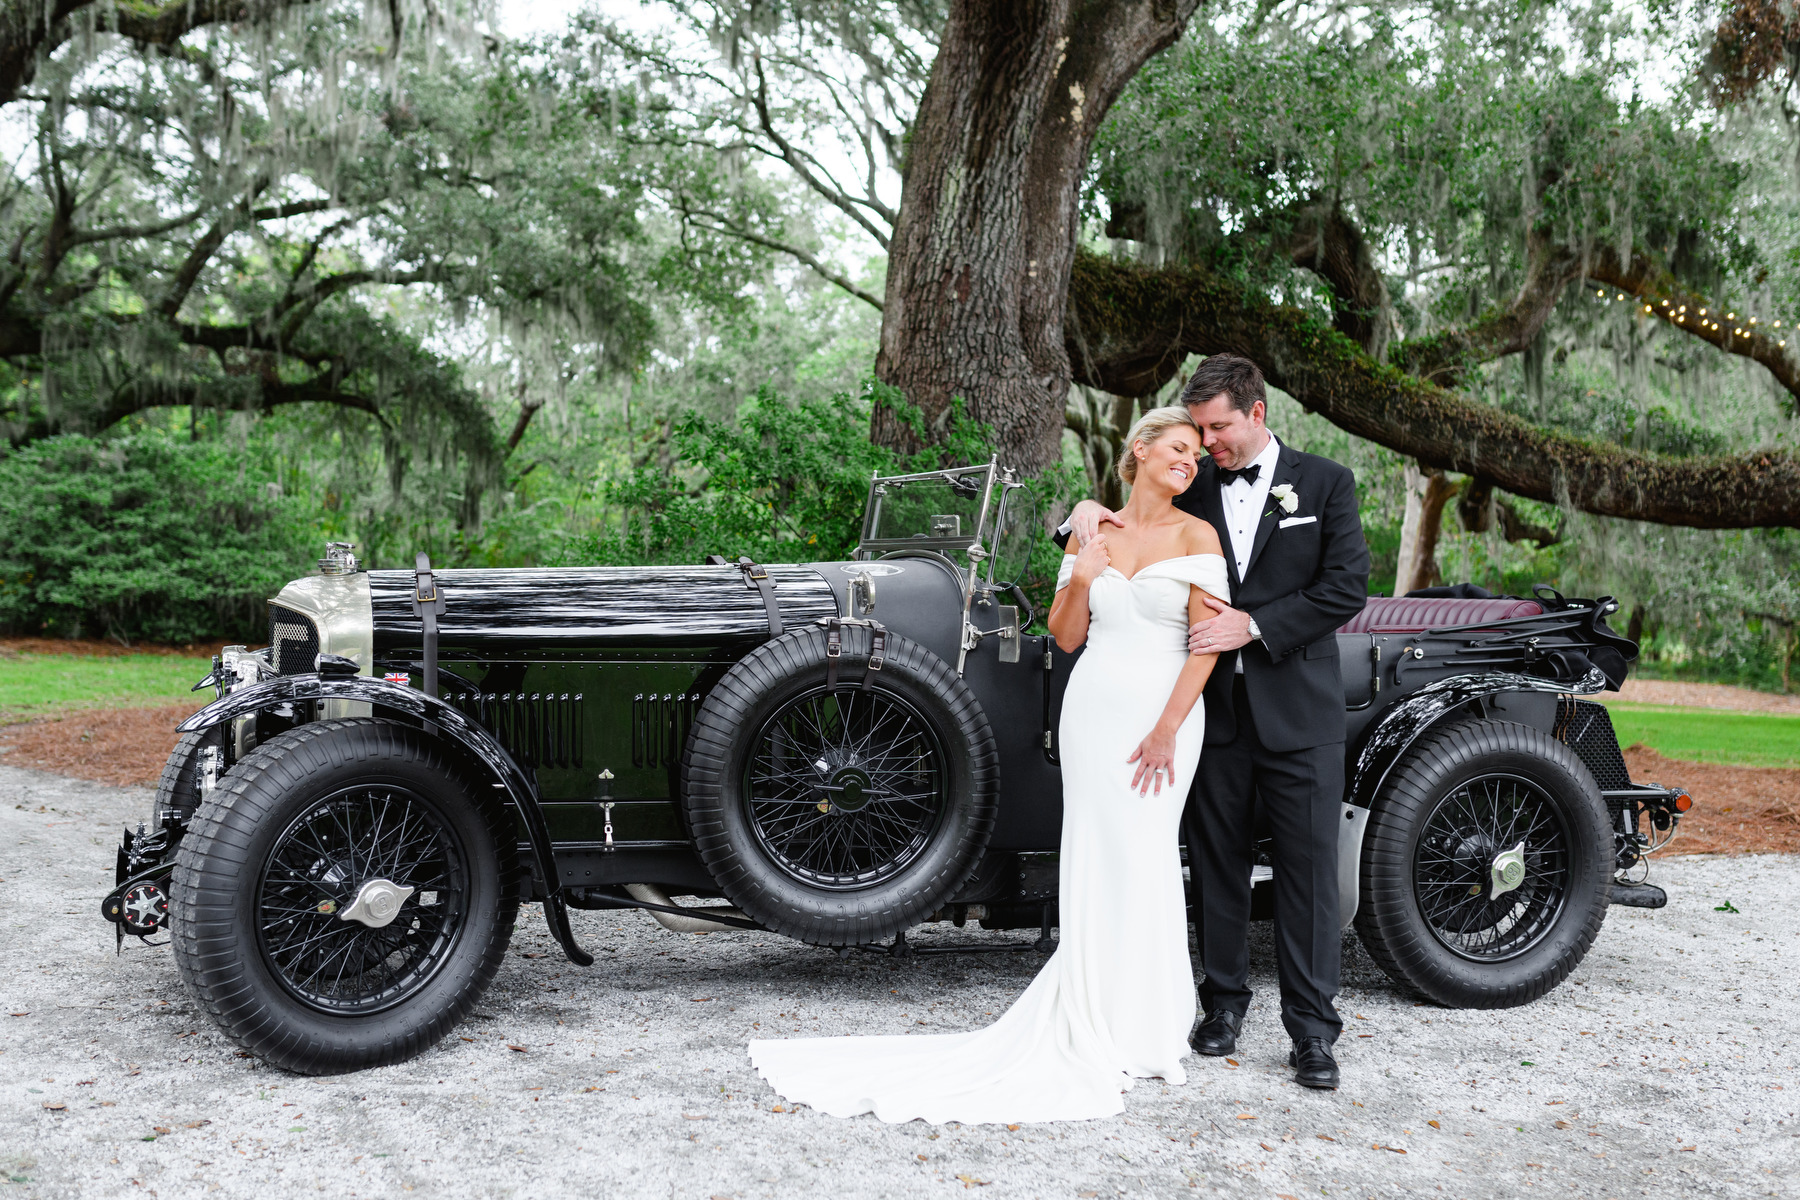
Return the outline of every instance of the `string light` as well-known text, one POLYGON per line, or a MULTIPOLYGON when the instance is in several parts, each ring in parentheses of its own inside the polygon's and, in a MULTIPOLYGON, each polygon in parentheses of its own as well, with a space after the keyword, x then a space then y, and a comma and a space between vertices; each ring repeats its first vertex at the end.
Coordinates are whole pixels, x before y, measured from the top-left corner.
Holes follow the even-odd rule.
MULTIPOLYGON (((1735 309, 1722 313, 1723 321, 1715 318, 1708 307, 1698 307, 1693 314, 1693 331, 1720 334, 1722 340, 1733 346, 1738 338, 1754 340, 1762 323, 1761 317, 1745 314, 1741 319, 1735 309), (1723 322, 1731 322, 1729 329, 1723 322)), ((1642 297, 1632 296, 1634 314, 1645 316, 1656 316, 1658 307, 1663 310, 1660 315, 1671 323, 1686 328, 1690 319, 1689 307, 1686 303, 1678 304, 1667 298, 1654 298, 1647 300, 1642 297)), ((1595 294, 1597 299, 1607 303, 1622 302, 1628 298, 1624 292, 1610 292, 1605 288, 1597 288, 1595 294)), ((1784 329, 1784 321, 1774 318, 1767 324, 1770 330, 1784 329)), ((1778 349, 1786 350, 1786 338, 1775 339, 1778 349)), ((1800 330, 1800 321, 1788 323, 1800 330)))

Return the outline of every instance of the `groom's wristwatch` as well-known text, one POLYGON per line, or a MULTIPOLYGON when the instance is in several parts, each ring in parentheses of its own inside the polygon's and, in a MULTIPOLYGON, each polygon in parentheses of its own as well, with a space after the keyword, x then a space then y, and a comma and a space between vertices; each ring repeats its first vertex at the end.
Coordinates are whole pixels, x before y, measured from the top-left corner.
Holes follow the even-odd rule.
POLYGON ((1260 629, 1253 617, 1248 617, 1248 633, 1253 640, 1261 641, 1262 637, 1260 629))

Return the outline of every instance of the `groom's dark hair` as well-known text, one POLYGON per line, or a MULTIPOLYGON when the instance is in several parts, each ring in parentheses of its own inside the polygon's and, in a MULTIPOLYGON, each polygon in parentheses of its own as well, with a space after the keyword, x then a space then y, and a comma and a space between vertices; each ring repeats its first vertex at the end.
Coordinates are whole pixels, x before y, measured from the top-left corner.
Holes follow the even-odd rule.
POLYGON ((1227 395, 1233 408, 1247 415, 1258 401, 1266 403, 1266 388, 1262 373, 1256 364, 1247 358, 1223 352, 1207 358, 1199 365, 1182 390, 1180 401, 1183 405, 1204 403, 1223 393, 1227 395))

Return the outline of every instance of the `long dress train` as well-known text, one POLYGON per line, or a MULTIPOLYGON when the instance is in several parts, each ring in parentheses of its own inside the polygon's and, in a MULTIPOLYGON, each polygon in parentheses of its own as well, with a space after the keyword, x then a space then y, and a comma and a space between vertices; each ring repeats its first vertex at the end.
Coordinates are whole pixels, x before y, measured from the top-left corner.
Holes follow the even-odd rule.
MULTIPOLYGON (((885 1121, 992 1123, 1088 1119, 1119 1114, 1132 1079, 1154 1076, 1179 1085, 1196 1007, 1178 848, 1179 821, 1204 741, 1204 706, 1199 700, 1177 734, 1176 785, 1142 797, 1129 785, 1134 768, 1126 759, 1159 719, 1186 659, 1189 584, 1229 600, 1225 560, 1219 555, 1192 555, 1155 562, 1129 578, 1110 567, 1091 585, 1089 641, 1069 680, 1059 729, 1064 811, 1059 877, 1060 940, 1056 951, 1012 1007, 988 1027, 970 1033, 755 1040, 748 1045, 752 1063, 780 1095, 842 1118, 868 1112, 885 1121)), ((1074 556, 1064 558, 1058 589, 1069 581, 1074 556)))

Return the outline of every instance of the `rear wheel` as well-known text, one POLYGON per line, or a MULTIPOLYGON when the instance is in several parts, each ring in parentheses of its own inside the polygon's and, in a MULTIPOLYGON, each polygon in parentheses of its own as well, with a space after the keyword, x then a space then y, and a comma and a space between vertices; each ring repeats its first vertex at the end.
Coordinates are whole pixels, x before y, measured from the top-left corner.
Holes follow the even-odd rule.
POLYGON ((683 768, 683 804, 702 859, 727 897, 768 929, 816 944, 853 946, 889 937, 924 919, 958 890, 980 859, 995 815, 997 774, 992 734, 973 693, 935 655, 909 640, 889 634, 882 669, 868 674, 870 632, 853 626, 844 628, 840 678, 827 682, 824 631, 800 630, 757 648, 727 673, 697 713, 683 768))
POLYGON ((1437 1002, 1454 1007, 1497 1008, 1526 1004, 1554 988, 1580 963, 1600 929, 1610 894, 1611 840, 1605 804, 1590 774, 1566 745, 1531 727, 1499 721, 1470 721, 1430 733, 1401 760, 1373 805, 1363 844, 1357 929, 1366 947, 1390 977, 1437 1002))
POLYGON ((518 904, 506 819, 435 743, 413 728, 366 719, 314 723, 280 735, 245 757, 196 814, 177 854, 172 900, 176 959, 186 983, 231 1038, 258 1057, 299 1073, 326 1074, 403 1061, 434 1043, 472 1007, 499 968, 518 904))

